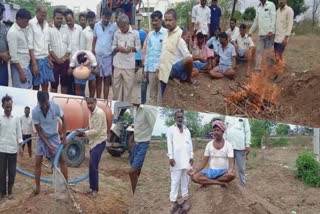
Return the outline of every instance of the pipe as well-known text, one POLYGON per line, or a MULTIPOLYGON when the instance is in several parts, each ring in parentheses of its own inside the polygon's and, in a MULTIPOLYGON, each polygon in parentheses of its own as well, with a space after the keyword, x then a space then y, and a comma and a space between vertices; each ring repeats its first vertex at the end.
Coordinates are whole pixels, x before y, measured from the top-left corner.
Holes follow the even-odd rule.
MULTIPOLYGON (((58 168, 58 165, 61 154, 63 150, 64 144, 63 146, 61 143, 56 152, 56 154, 54 158, 53 165, 56 168, 58 168)), ((88 173, 79 177, 68 181, 68 184, 75 184, 81 182, 85 180, 89 177, 89 173, 88 173)), ((22 169, 18 167, 16 167, 16 170, 21 174, 28 176, 32 178, 35 178, 35 175, 22 169)), ((68 143, 70 141, 77 135, 77 133, 76 131, 72 131, 66 138, 68 143)), ((47 183, 53 183, 53 179, 52 178, 40 177, 40 181, 47 183)), ((22 144, 25 144, 28 140, 33 139, 36 137, 32 137, 28 139, 27 139, 22 142, 22 144)), ((79 129, 82 130, 84 129, 79 129)))

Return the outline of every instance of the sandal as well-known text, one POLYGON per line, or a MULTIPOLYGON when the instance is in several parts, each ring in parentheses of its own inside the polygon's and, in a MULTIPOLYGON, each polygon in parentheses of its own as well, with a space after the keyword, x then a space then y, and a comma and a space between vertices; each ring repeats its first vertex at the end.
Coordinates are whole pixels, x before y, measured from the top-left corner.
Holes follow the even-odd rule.
POLYGON ((97 196, 97 191, 92 191, 89 195, 90 198, 96 198, 97 196))

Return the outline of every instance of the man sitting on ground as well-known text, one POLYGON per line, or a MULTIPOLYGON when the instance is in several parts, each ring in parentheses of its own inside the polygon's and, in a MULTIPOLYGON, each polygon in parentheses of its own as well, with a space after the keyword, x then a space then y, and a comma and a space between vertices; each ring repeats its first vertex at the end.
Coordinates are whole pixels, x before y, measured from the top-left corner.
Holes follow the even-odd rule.
POLYGON ((210 141, 207 145, 201 162, 198 168, 193 169, 191 168, 188 172, 193 182, 203 185, 220 185, 225 187, 231 181, 235 178, 234 169, 234 155, 232 145, 228 141, 224 140, 223 136, 226 128, 224 122, 219 120, 215 120, 212 125, 214 140, 210 141), (208 162, 209 164, 209 169, 204 169, 208 162))
POLYGON ((215 31, 213 36, 206 42, 206 46, 210 48, 211 49, 213 49, 215 55, 216 53, 217 55, 218 48, 221 44, 220 43, 219 36, 221 32, 221 28, 219 26, 215 31))
POLYGON ((194 67, 198 69, 199 71, 201 70, 208 71, 212 69, 213 67, 213 61, 214 55, 213 51, 206 46, 205 41, 205 36, 200 32, 198 33, 197 33, 195 41, 192 48, 192 53, 194 57, 203 58, 204 62, 199 61, 195 61, 194 63, 194 67))
POLYGON ((237 39, 240 34, 239 29, 236 25, 236 20, 235 18, 231 18, 230 21, 230 27, 226 32, 229 38, 230 43, 231 42, 233 42, 237 39))
POLYGON ((217 55, 218 53, 217 61, 219 61, 219 64, 209 72, 210 76, 215 79, 219 79, 225 77, 232 79, 233 79, 236 73, 235 69, 236 67, 236 52, 234 47, 228 40, 228 35, 224 32, 222 32, 219 37, 220 39, 220 44, 221 44, 218 48, 218 50, 217 55))
POLYGON ((241 24, 240 27, 240 34, 237 38, 235 42, 231 42, 235 47, 237 55, 237 57, 241 59, 245 59, 250 61, 252 60, 255 49, 254 43, 251 37, 248 36, 247 32, 247 28, 245 24, 241 24))

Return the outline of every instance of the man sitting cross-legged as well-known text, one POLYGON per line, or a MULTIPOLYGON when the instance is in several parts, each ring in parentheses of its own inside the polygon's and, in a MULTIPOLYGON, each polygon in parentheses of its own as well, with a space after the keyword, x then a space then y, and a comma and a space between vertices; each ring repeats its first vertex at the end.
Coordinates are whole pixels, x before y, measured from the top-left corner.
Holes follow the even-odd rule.
POLYGON ((237 55, 238 58, 245 59, 250 61, 252 60, 254 55, 255 47, 254 43, 251 37, 248 36, 247 32, 247 28, 245 24, 241 24, 240 27, 240 34, 235 41, 236 42, 231 42, 235 47, 237 55))
POLYGON ((225 131, 225 125, 223 121, 216 120, 212 123, 214 140, 208 143, 205 150, 204 156, 200 164, 197 168, 193 169, 191 168, 188 172, 193 182, 204 185, 216 185, 227 186, 227 184, 235 178, 234 169, 234 155, 232 145, 228 141, 224 140, 223 135, 225 131), (204 169, 208 162, 209 162, 209 169, 204 169))

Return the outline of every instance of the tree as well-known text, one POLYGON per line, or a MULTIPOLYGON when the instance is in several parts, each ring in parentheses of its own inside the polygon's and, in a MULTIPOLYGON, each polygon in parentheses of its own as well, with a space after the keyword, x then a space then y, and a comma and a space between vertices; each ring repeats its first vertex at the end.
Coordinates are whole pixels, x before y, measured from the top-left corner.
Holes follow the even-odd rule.
POLYGON ((256 11, 254 7, 250 7, 246 8, 242 16, 242 17, 244 20, 248 20, 253 21, 256 15, 256 11))
MULTIPOLYGON (((294 18, 299 15, 307 11, 308 7, 305 4, 304 0, 287 0, 287 5, 291 7, 293 9, 294 13, 294 18)), ((278 4, 279 0, 269 0, 271 1, 275 4, 276 8, 278 8, 278 4)))
POLYGON ((232 8, 231 17, 232 18, 234 18, 236 6, 238 2, 238 0, 233 0, 232 8))
POLYGON ((191 16, 192 7, 200 2, 197 0, 188 0, 190 1, 186 1, 180 2, 174 5, 174 9, 176 10, 178 18, 179 26, 185 28, 185 27, 187 28, 190 26, 188 26, 191 22, 190 18, 191 16))
POLYGON ((312 26, 314 27, 316 25, 317 21, 319 18, 319 12, 320 4, 320 0, 313 0, 312 11, 311 10, 312 16, 312 26))
POLYGON ((269 136, 270 132, 275 125, 276 125, 274 122, 268 121, 257 120, 253 119, 249 119, 250 126, 251 132, 251 138, 252 138, 251 142, 251 146, 256 147, 261 147, 261 143, 263 139, 267 136, 269 136))
POLYGON ((278 135, 283 135, 281 136, 285 135, 288 135, 290 128, 290 126, 286 124, 277 124, 276 129, 276 131, 278 135))
POLYGON ((45 4, 47 6, 48 10, 48 12, 47 16, 50 20, 53 16, 53 8, 50 2, 46 0, 11 0, 9 1, 20 6, 20 8, 24 8, 31 12, 32 16, 35 16, 36 9, 37 5, 41 4, 45 4))

